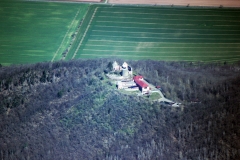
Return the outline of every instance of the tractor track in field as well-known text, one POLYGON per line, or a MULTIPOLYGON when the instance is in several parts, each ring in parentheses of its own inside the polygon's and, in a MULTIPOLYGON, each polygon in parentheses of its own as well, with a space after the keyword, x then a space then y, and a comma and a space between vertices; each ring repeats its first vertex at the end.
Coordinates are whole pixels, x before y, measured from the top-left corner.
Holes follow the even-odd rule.
POLYGON ((53 62, 55 58, 59 53, 58 54, 59 51, 62 47, 65 40, 68 35, 71 28, 74 22, 80 11, 80 8, 75 15, 74 18, 71 23, 66 33, 65 34, 65 35, 59 47, 55 53, 51 61, 52 62, 53 62))
POLYGON ((86 35, 91 24, 96 12, 98 8, 99 7, 95 8, 95 9, 88 24, 86 29, 85 30, 85 31, 78 45, 76 50, 75 51, 73 56, 72 59, 74 59, 80 47, 81 46, 84 39, 86 35))

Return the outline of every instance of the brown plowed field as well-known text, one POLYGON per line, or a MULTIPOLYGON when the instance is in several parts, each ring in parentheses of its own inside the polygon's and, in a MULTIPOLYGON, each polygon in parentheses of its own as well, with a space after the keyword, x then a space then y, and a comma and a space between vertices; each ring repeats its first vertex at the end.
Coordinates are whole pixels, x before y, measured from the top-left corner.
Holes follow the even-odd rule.
POLYGON ((224 7, 240 7, 240 0, 109 0, 108 3, 119 4, 149 4, 166 5, 180 5, 187 6, 189 3, 189 6, 218 6, 222 5, 224 7))

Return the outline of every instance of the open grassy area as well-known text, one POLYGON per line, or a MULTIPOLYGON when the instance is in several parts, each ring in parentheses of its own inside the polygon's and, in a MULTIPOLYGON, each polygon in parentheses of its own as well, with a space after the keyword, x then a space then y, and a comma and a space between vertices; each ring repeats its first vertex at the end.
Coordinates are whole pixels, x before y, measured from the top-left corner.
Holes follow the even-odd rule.
POLYGON ((88 14, 84 20, 77 39, 69 53, 67 59, 78 58, 114 57, 129 59, 143 59, 166 60, 203 61, 223 61, 232 62, 240 60, 240 10, 235 9, 213 8, 195 8, 181 7, 183 8, 165 7, 119 6, 92 5, 89 10, 88 14))
POLYGON ((157 100, 161 98, 162 98, 159 93, 155 93, 157 92, 153 93, 152 93, 149 98, 152 100, 157 100))
POLYGON ((44 2, 9 1, 2 0, 0 4, 0 63, 4 65, 24 63, 34 63, 36 62, 60 60, 64 51, 70 44, 72 39, 71 35, 75 32, 81 20, 85 14, 88 8, 89 4, 52 3, 44 2))

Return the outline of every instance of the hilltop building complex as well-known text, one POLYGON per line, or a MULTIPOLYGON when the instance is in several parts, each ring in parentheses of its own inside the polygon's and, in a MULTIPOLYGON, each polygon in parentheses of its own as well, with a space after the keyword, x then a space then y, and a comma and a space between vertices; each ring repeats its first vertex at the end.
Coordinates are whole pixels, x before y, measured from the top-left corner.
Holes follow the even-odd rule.
POLYGON ((179 107, 180 103, 177 103, 170 100, 164 97, 163 93, 161 91, 159 86, 156 86, 156 87, 149 83, 145 80, 144 79, 142 75, 137 75, 133 76, 133 70, 131 66, 130 66, 125 62, 120 66, 115 60, 113 63, 109 63, 109 68, 111 68, 111 71, 107 74, 106 75, 109 79, 114 80, 116 85, 118 89, 122 89, 126 91, 141 91, 141 93, 136 94, 139 95, 146 95, 150 96, 154 94, 159 94, 159 99, 158 97, 157 101, 164 104, 170 105, 173 107, 179 107))
MULTIPOLYGON (((121 67, 115 60, 112 64, 112 72, 118 72, 121 74, 118 76, 118 80, 120 80, 116 82, 118 90, 119 89, 123 89, 131 91, 140 90, 142 93, 143 94, 149 93, 150 88, 148 84, 144 81, 143 76, 134 76, 133 78, 133 70, 131 66, 130 66, 125 62, 124 62, 121 67)), ((115 74, 115 78, 112 74, 112 76, 108 75, 110 79, 112 77, 114 77, 116 80, 117 76, 115 74)))

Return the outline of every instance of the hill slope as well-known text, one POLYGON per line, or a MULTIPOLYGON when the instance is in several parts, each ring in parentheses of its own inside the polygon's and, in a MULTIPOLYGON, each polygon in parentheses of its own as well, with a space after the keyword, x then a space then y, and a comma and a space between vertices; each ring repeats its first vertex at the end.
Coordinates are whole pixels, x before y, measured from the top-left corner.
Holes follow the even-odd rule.
POLYGON ((160 84, 166 95, 185 104, 183 108, 173 108, 155 103, 146 98, 134 96, 128 96, 117 90, 104 76, 104 70, 112 59, 101 59, 97 60, 46 63, 42 63, 34 65, 6 67, 0 68, 0 142, 0 158, 6 159, 110 159, 186 159, 240 159, 239 147, 240 130, 239 125, 239 100, 240 94, 238 90, 239 86, 239 64, 227 65, 175 62, 139 61, 129 61, 136 73, 140 73, 152 84, 160 84), (193 99, 199 99, 201 103, 190 103, 193 99))

